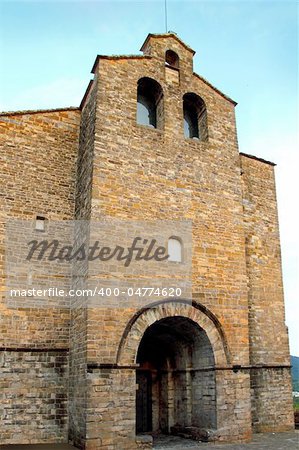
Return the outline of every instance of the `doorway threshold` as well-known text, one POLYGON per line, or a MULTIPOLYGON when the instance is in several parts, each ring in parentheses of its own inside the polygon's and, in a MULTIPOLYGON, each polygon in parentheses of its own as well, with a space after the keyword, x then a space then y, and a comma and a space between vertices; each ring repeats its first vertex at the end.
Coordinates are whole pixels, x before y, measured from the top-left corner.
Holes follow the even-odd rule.
POLYGON ((198 442, 190 439, 182 438, 178 436, 168 435, 159 434, 159 435, 154 436, 153 443, 153 450, 184 450, 182 449, 196 450, 205 446, 206 448, 206 443, 198 442))

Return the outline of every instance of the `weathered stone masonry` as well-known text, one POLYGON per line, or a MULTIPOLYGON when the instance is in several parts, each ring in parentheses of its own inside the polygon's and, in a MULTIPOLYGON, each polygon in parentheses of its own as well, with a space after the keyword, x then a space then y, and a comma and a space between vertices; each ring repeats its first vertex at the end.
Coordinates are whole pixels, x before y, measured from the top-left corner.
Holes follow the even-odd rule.
MULTIPOLYGON (((174 428, 191 428, 195 434, 212 428, 215 438, 224 441, 250 439, 252 431, 285 431, 293 427, 288 337, 285 325, 279 237, 273 164, 238 152, 234 108, 236 104, 193 71, 193 51, 174 34, 148 35, 139 56, 98 56, 93 67, 94 76, 80 107, 62 110, 8 113, 1 115, 1 149, 0 270, 3 293, 1 307, 1 443, 71 442, 82 448, 131 450, 145 445, 136 436, 136 419, 140 421, 140 412, 136 415, 136 380, 149 375, 152 388, 149 417, 141 419, 141 427, 151 427, 152 431, 175 432, 174 428), (75 298, 72 310, 7 309, 5 304, 4 243, 5 222, 10 218, 34 219, 39 215, 51 220, 84 219, 94 220, 106 217, 128 220, 191 220, 193 225, 192 282, 192 301, 146 299, 142 309, 126 308, 86 309, 83 299, 75 298), (136 122, 138 82, 145 77, 159 83, 162 94, 157 95, 157 126, 147 127, 136 122), (199 113, 199 139, 184 137, 183 97, 188 93, 196 94, 206 108, 199 113), (171 50, 177 57, 176 65, 165 64, 166 50, 171 50), (161 350, 158 359, 149 350, 152 345, 161 350)), ((81 265, 84 276, 89 277, 88 266, 81 265)))
POLYGON ((1 188, 0 229, 1 253, 0 257, 1 295, 0 313, 1 317, 1 403, 1 443, 60 442, 66 442, 68 434, 68 417, 67 413, 69 329, 70 315, 68 310, 55 308, 51 310, 32 308, 7 309, 4 297, 5 282, 4 273, 4 234, 6 221, 14 218, 32 220, 39 216, 45 216, 50 220, 64 220, 73 218, 74 210, 76 164, 77 156, 80 114, 78 109, 52 111, 12 113, 1 117, 1 146, 0 159, 1 175, 0 180, 1 188))

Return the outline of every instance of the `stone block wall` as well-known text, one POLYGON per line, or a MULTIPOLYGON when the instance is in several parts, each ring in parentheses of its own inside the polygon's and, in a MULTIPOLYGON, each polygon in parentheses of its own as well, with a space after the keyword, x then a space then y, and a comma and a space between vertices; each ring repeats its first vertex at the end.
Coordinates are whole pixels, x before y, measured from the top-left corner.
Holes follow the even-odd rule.
POLYGON ((252 364, 290 364, 287 329, 285 323, 285 319, 281 265, 281 257, 274 173, 273 164, 264 163, 255 159, 241 155, 241 163, 243 191, 245 247, 249 289, 249 297, 250 360, 252 364))
POLYGON ((79 108, 61 110, 24 112, 1 114, 0 118, 1 138, 0 165, 1 169, 0 186, 0 277, 1 287, 0 314, 1 400, 0 405, 1 411, 0 438, 1 444, 52 442, 66 442, 68 430, 67 400, 68 396, 68 357, 70 312, 65 308, 28 308, 19 304, 17 308, 8 308, 5 296, 6 281, 5 266, 5 229, 8 219, 22 219, 34 222, 37 216, 42 216, 49 220, 60 220, 73 219, 75 203, 75 185, 80 115, 79 108))
POLYGON ((88 403, 86 429, 86 450, 93 450, 99 449, 108 450, 112 448, 116 450, 134 450, 137 446, 135 439, 135 404, 136 382, 136 375, 134 369, 126 368, 119 369, 110 367, 104 368, 98 369, 89 369, 87 380, 88 390, 88 403))
POLYGON ((217 409, 217 416, 219 440, 222 441, 246 441, 250 440, 252 436, 251 423, 251 405, 250 396, 247 395, 250 388, 250 376, 247 369, 235 372, 232 370, 217 370, 216 375, 217 401, 219 405, 217 409))
MULTIPOLYGON (((80 111, 76 109, 65 110, 4 114, 0 116, 1 139, 0 164, 1 169, 0 186, 1 197, 0 220, 0 277, 1 285, 5 287, 5 244, 4 240, 6 222, 11 219, 28 220, 34 222, 37 216, 42 216, 49 220, 61 220, 74 219, 76 166, 80 117, 80 111)), ((64 348, 69 346, 69 311, 50 310, 34 308, 29 310, 25 308, 7 309, 5 301, 5 288, 1 292, 0 311, 0 348, 7 347, 57 347, 64 348)))
MULTIPOLYGON (((94 163, 91 218, 95 220, 107 216, 121 219, 140 220, 174 220, 191 219, 193 224, 193 299, 210 308, 224 325, 229 344, 235 363, 249 364, 247 296, 247 278, 244 249, 243 213, 239 158, 236 137, 234 104, 218 93, 207 83, 192 73, 192 52, 170 37, 152 42, 151 53, 143 57, 107 57, 100 59, 95 71, 101 81, 98 86, 97 101, 97 115, 94 150, 94 163), (143 76, 151 77, 161 84, 164 94, 164 130, 153 129, 136 123, 137 81, 143 76), (184 138, 183 128, 182 99, 185 92, 197 92, 204 100, 207 107, 209 142, 202 142, 184 138), (170 47, 180 55, 180 85, 168 83, 165 77, 165 49, 170 47)), ((113 348, 121 336, 122 326, 130 320, 132 311, 123 309, 118 318, 115 312, 113 319, 120 324, 114 330, 110 353, 114 354, 113 348)), ((99 325, 98 330, 92 330, 92 341, 101 342, 106 319, 98 314, 99 325)), ((97 353, 93 352, 97 360, 102 359, 100 345, 97 353)))
POLYGON ((290 378, 290 361, 287 330, 285 320, 280 246, 276 196, 273 164, 259 161, 241 154, 242 181, 243 186, 244 224, 246 247, 246 258, 249 288, 248 302, 249 310, 250 360, 252 366, 251 379, 253 418, 254 429, 258 431, 281 431, 293 429, 294 425, 290 378))
MULTIPOLYGON (((70 369, 69 392, 69 418, 70 422, 69 433, 69 439, 73 444, 81 448, 85 447, 86 437, 87 387, 87 359, 86 355, 87 351, 87 303, 88 299, 82 296, 73 299, 71 307, 70 342, 70 369)), ((76 220, 82 221, 82 225, 75 228, 75 242, 79 246, 89 239, 89 227, 88 222, 90 218, 92 185, 93 161, 93 154, 95 130, 96 91, 97 87, 96 79, 95 78, 88 93, 81 115, 81 119, 77 171, 75 215, 76 220)), ((76 274, 73 279, 73 285, 74 289, 82 289, 86 288, 86 280, 88 276, 88 261, 76 262, 74 267, 76 274)))
POLYGON ((0 367, 1 371, 0 388, 1 444, 7 443, 12 444, 49 443, 67 442, 68 430, 68 410, 67 406, 68 396, 68 353, 64 351, 47 350, 33 351, 19 350, 15 349, 0 352, 0 367))
MULTIPOLYGON (((216 398, 224 400, 223 413, 217 412, 218 423, 227 424, 222 431, 222 440, 250 438, 250 363, 287 364, 288 352, 283 313, 278 235, 275 192, 272 174, 268 190, 260 184, 254 187, 260 208, 246 209, 247 189, 251 189, 251 181, 244 187, 246 174, 242 180, 235 125, 234 103, 193 72, 192 65, 193 52, 174 37, 149 37, 143 48, 144 57, 99 57, 93 71, 101 81, 98 85, 95 134, 91 219, 100 219, 106 216, 132 220, 191 219, 193 226, 193 280, 192 299, 210 310, 219 320, 224 331, 230 353, 230 370, 218 371, 219 389, 225 390, 216 398), (163 128, 155 129, 136 124, 137 81, 145 75, 159 82, 163 90, 163 128), (187 92, 195 92, 204 100, 207 110, 208 142, 185 139, 183 130, 182 97, 187 92), (265 286, 270 289, 275 298, 277 333, 277 345, 272 346, 270 335, 261 330, 264 322, 257 320, 265 286), (256 223, 263 233, 272 227, 272 247, 265 257, 269 262, 265 269, 259 263, 256 248, 251 252, 247 230, 256 223), (171 47, 180 57, 179 77, 170 77, 165 66, 165 51, 171 47), (251 266, 250 257, 256 268, 256 280, 265 278, 266 284, 255 284, 255 273, 251 266), (232 365, 240 365, 245 368, 237 375, 232 370, 232 365), (259 358, 264 349, 271 349, 266 360, 259 358), (225 399, 234 392, 230 405, 225 407, 225 399), (275 276, 275 289, 271 284, 275 276), (259 198, 259 189, 264 192, 259 198)), ((114 364, 122 332, 134 313, 133 308, 108 309, 104 311, 89 310, 87 320, 87 363, 114 364)), ((255 161, 259 171, 269 173, 261 161, 255 161)), ((253 162, 243 157, 242 170, 253 162)), ((264 314, 265 324, 273 323, 271 312, 268 318, 264 314)), ((150 303, 150 299, 145 299, 144 307, 150 303)))
MULTIPOLYGON (((192 72, 192 51, 184 47, 173 37, 152 39, 144 57, 107 57, 99 59, 95 72, 101 81, 98 85, 94 155, 94 163, 91 218, 95 220, 107 216, 128 220, 174 220, 191 219, 193 227, 193 276, 192 297, 194 301, 206 307, 216 315, 223 327, 231 355, 231 364, 249 364, 247 276, 244 243, 242 194, 239 158, 235 127, 234 104, 192 72), (154 129, 136 124, 137 82, 143 76, 150 77, 159 82, 163 90, 163 129, 154 129), (207 143, 184 138, 183 128, 183 95, 187 92, 196 92, 206 102, 209 139, 207 143), (168 47, 180 56, 180 83, 165 74, 165 52, 168 47)), ((87 363, 115 364, 117 351, 124 329, 136 311, 125 307, 88 311, 87 363)), ((238 410, 238 395, 231 403, 230 421, 235 420, 239 410, 238 425, 233 434, 235 438, 249 439, 250 433, 250 389, 248 373, 247 380, 237 392, 245 400, 238 410)), ((230 389, 223 392, 222 400, 225 404, 230 389)), ((144 299, 144 306, 151 304, 151 299, 144 299)), ((229 439, 228 429, 222 439, 229 439)), ((230 388, 235 392, 234 381, 230 388)))
POLYGON ((276 367, 262 368, 257 367, 251 370, 251 381, 252 399, 251 403, 253 428, 255 432, 282 432, 294 429, 294 417, 292 399, 290 393, 292 390, 292 384, 290 368, 280 368, 276 367))

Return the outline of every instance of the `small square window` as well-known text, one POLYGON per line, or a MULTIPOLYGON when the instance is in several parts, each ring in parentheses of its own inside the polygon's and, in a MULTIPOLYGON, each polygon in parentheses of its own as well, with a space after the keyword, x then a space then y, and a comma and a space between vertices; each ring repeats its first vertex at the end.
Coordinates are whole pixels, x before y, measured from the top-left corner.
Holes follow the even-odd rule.
POLYGON ((35 230, 37 231, 44 232, 45 230, 45 219, 46 221, 45 217, 39 216, 37 216, 36 219, 35 226, 35 230))

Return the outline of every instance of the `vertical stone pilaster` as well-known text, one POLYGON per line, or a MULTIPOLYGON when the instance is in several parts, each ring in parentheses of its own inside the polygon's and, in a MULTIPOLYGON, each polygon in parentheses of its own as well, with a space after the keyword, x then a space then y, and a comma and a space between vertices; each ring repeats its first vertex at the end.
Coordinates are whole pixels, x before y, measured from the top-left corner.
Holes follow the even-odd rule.
POLYGON ((88 391, 86 426, 86 450, 100 449, 131 450, 136 449, 135 416, 136 378, 135 369, 125 368, 118 369, 104 368, 94 369, 88 375, 87 383, 88 391))
POLYGON ((280 246, 274 171, 273 164, 258 161, 253 157, 241 156, 243 191, 245 245, 249 292, 249 335, 250 361, 252 365, 251 378, 253 421, 254 431, 291 430, 294 426, 294 419, 292 401, 292 391, 289 372, 290 362, 288 335, 285 323, 285 318, 280 246))
POLYGON ((289 393, 292 388, 291 374, 289 368, 266 368, 258 367, 251 370, 252 411, 252 419, 253 427, 255 432, 280 432, 289 431, 294 428, 294 417, 292 399, 289 393))
POLYGON ((220 441, 246 441, 250 440, 252 435, 251 422, 251 409, 250 386, 250 376, 247 370, 241 370, 234 372, 230 369, 228 370, 216 370, 217 412, 217 430, 220 441))

